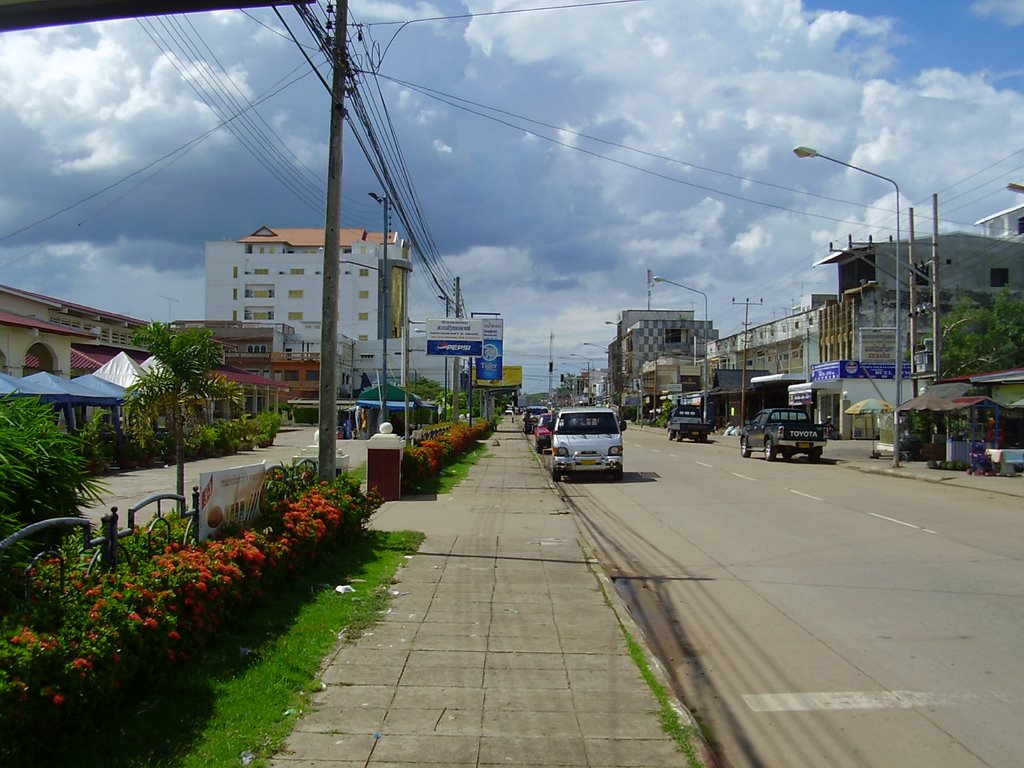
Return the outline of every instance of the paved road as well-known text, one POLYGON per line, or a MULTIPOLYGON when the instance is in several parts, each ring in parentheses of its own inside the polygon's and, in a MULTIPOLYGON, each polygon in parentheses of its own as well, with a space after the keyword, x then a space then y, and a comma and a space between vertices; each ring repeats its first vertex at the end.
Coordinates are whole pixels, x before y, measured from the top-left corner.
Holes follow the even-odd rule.
MULTIPOLYGON (((684 702, 709 726, 725 766, 1000 766, 1024 765, 1024 743, 1017 734, 1024 710, 1024 668, 1019 662, 1020 638, 1024 632, 1024 539, 1019 535, 1021 501, 996 490, 1020 491, 1020 478, 975 478, 990 483, 972 488, 854 472, 847 466, 740 459, 735 438, 719 438, 715 444, 668 443, 662 431, 631 429, 627 433, 627 476, 623 484, 592 480, 565 484, 564 492, 622 592, 632 597, 649 629, 649 641, 666 666, 684 702)), ((857 450, 857 445, 836 446, 832 452, 857 450)))

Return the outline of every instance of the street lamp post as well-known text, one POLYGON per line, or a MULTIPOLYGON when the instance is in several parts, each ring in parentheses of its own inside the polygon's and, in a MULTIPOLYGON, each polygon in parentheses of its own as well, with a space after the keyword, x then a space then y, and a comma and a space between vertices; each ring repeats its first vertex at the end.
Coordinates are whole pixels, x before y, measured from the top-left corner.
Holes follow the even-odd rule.
POLYGON ((381 278, 381 300, 383 305, 381 315, 383 319, 381 332, 382 344, 382 383, 383 395, 381 399, 382 407, 382 419, 387 420, 386 407, 388 386, 387 373, 387 339, 390 332, 389 301, 389 295, 390 289, 387 256, 389 233, 389 199, 387 195, 381 195, 371 192, 367 194, 383 206, 384 223, 383 240, 383 269, 379 270, 381 278))
MULTIPOLYGON (((892 184, 895 190, 896 226, 894 279, 896 288, 894 325, 895 329, 895 384, 897 410, 902 400, 901 396, 902 378, 901 335, 902 324, 901 319, 900 248, 900 193, 898 183, 890 178, 858 166, 853 165, 820 153, 811 147, 799 146, 792 151, 798 158, 820 158, 883 180, 892 184)), ((894 412, 893 439, 893 453, 892 466, 897 469, 900 465, 900 435, 899 414, 898 410, 894 412)))
POLYGON ((686 290, 699 294, 703 297, 704 305, 704 321, 701 335, 703 339, 702 410, 704 417, 704 421, 708 421, 708 367, 707 344, 707 325, 709 320, 708 313, 708 299, 707 294, 699 290, 676 282, 661 276, 655 276, 652 281, 667 283, 686 290))

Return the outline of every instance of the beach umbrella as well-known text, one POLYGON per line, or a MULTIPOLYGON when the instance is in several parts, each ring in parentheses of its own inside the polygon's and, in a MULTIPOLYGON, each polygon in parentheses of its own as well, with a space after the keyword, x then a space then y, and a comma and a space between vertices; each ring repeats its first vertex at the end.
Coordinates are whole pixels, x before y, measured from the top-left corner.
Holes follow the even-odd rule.
POLYGON ((857 415, 873 413, 876 414, 886 412, 890 412, 894 410, 894 406, 886 401, 875 398, 868 398, 857 402, 847 408, 845 412, 852 415, 857 415))
POLYGON ((921 411, 945 412, 959 410, 964 407, 952 401, 935 394, 927 390, 925 393, 903 403, 896 409, 901 412, 921 411))

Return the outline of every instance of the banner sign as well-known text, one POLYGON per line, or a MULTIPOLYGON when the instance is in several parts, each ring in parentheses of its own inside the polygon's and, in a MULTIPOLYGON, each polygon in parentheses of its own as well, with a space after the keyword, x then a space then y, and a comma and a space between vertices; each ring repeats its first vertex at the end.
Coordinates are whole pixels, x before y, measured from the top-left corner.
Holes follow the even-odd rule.
POLYGON ((483 320, 462 318, 427 319, 427 343, 426 354, 431 355, 460 356, 481 356, 483 352, 483 320))
MULTIPOLYGON (((870 363, 848 360, 841 360, 814 365, 812 369, 811 381, 821 381, 841 379, 870 379, 895 380, 895 365, 891 364, 870 363)), ((910 363, 903 363, 902 370, 902 377, 909 379, 911 375, 910 363)))
POLYGON ((476 379, 483 381, 498 381, 502 379, 503 346, 503 318, 484 318, 483 323, 483 342, 481 356, 476 358, 476 379))
POLYGON ((200 473, 199 484, 201 489, 199 501, 199 516, 197 521, 200 541, 216 536, 219 530, 233 523, 246 523, 258 518, 266 470, 266 461, 259 464, 231 468, 210 473, 200 473))

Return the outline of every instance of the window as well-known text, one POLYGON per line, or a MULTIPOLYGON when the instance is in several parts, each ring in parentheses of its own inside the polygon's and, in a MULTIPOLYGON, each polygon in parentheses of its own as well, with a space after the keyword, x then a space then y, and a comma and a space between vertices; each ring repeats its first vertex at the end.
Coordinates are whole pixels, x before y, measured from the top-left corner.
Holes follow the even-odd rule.
MULTIPOLYGON (((259 275, 265 275, 269 274, 268 268, 255 268, 253 271, 254 274, 259 275)), ((262 247, 261 250, 262 252, 262 247)))
POLYGON ((1018 218, 1017 225, 1017 235, 1024 235, 1024 217, 1020 217, 1022 218, 1018 218))
POLYGON ((678 344, 682 342, 682 329, 665 329, 664 336, 664 342, 667 344, 678 344))
POLYGON ((303 318, 303 312, 288 312, 287 318, 288 320, 301 321, 303 318))
POLYGON ((299 372, 296 370, 284 370, 283 373, 283 380, 288 381, 299 381, 299 372))
POLYGON ((361 321, 368 321, 369 319, 369 313, 367 312, 362 312, 358 313, 358 320, 361 321))
POLYGON ((361 299, 368 299, 369 297, 369 291, 365 290, 360 290, 358 293, 358 298, 361 299))
POLYGON ((369 336, 365 334, 361 334, 358 338, 359 341, 368 341, 369 336))
POLYGON ((304 293, 303 289, 293 289, 288 291, 288 298, 294 299, 298 299, 303 298, 304 293))
POLYGON ((306 381, 319 381, 319 370, 314 369, 312 370, 307 370, 305 373, 305 377, 306 381))
POLYGON ((1000 288, 1009 286, 1009 272, 1008 268, 990 268, 990 287, 996 288, 1000 288))
POLYGON ((237 279, 238 277, 238 268, 237 266, 233 266, 232 271, 232 277, 237 279))
POLYGON ((232 292, 232 299, 237 301, 238 297, 238 289, 233 287, 232 292))
POLYGON ((368 277, 369 275, 369 269, 367 268, 360 268, 359 271, 359 276, 364 277, 368 277))
POLYGON ((304 275, 305 271, 304 268, 291 268, 289 271, 290 274, 295 275, 304 275))

